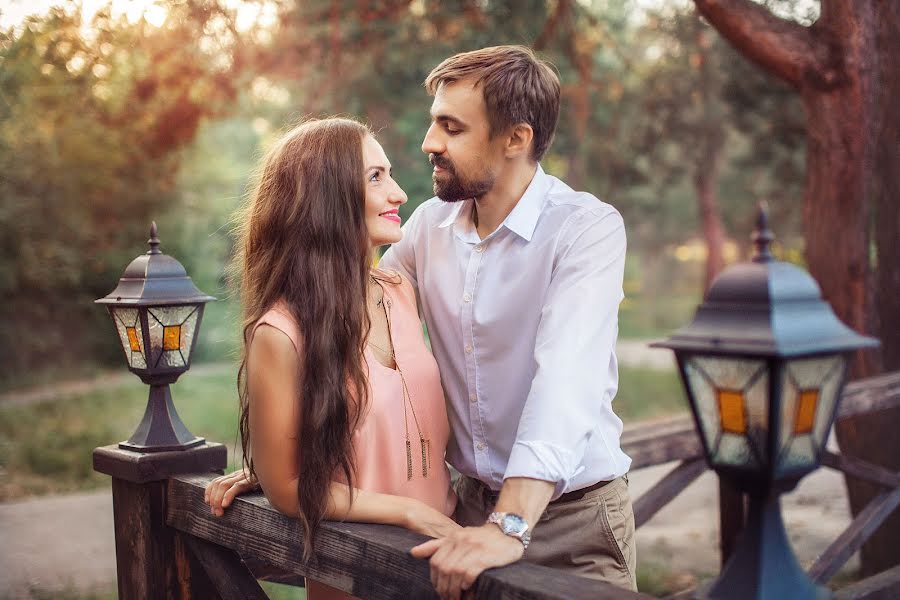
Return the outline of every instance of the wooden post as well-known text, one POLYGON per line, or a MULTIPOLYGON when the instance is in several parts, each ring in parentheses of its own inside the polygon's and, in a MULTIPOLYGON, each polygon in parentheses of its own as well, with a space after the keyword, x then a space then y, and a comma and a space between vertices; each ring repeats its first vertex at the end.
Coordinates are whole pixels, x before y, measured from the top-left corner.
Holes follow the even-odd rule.
POLYGON ((721 566, 724 567, 733 553, 739 538, 745 526, 747 515, 745 494, 724 478, 719 477, 720 540, 721 566))
POLYGON ((190 550, 183 534, 165 524, 168 477, 175 474, 221 472, 226 464, 227 450, 222 444, 206 443, 197 447, 181 451, 142 453, 122 449, 115 445, 96 448, 93 454, 94 470, 113 476, 112 482, 118 589, 119 600, 170 599, 219 599, 219 594, 203 568, 190 550))

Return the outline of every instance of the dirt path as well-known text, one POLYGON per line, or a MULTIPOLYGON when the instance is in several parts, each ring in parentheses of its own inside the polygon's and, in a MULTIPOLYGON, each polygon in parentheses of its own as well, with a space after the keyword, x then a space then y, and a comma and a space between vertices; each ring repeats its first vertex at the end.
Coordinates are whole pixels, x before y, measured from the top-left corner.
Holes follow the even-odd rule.
MULTIPOLYGON (((9 391, 0 394, 0 407, 29 405, 59 400, 73 395, 86 394, 98 389, 120 385, 133 381, 136 376, 123 368, 122 370, 105 372, 93 378, 60 382, 26 389, 9 391)), ((191 367, 190 374, 209 375, 225 373, 236 370, 234 364, 227 362, 221 363, 202 363, 191 367)))

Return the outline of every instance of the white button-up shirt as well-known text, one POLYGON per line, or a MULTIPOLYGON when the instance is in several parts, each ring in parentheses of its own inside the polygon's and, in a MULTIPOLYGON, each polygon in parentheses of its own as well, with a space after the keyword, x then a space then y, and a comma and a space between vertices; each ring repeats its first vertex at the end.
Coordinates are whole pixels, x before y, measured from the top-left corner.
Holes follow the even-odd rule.
POLYGON ((622 423, 611 407, 619 382, 614 348, 618 331, 617 312, 622 295, 626 240, 623 221, 617 210, 587 193, 575 192, 559 179, 546 175, 539 165, 530 186, 499 228, 481 240, 472 221, 474 200, 447 204, 436 197, 419 206, 403 228, 404 238, 387 252, 379 265, 402 272, 415 286, 446 395, 452 435, 445 457, 458 470, 498 491, 505 478, 522 476, 556 483, 554 496, 626 474, 631 461, 619 446, 622 423))

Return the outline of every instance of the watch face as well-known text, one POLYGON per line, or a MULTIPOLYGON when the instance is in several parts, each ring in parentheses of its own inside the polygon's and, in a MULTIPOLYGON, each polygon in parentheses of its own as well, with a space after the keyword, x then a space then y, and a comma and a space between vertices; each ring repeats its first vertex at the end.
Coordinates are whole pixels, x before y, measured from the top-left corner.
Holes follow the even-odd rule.
POLYGON ((508 514, 503 517, 501 524, 502 531, 506 534, 522 534, 527 528, 527 524, 523 518, 514 514, 508 514))

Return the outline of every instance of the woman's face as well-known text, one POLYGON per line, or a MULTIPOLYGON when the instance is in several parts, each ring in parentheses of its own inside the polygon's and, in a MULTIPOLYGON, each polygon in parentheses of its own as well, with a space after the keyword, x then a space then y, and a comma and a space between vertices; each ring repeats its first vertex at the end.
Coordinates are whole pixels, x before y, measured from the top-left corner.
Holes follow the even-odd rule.
POLYGON ((399 206, 407 201, 406 194, 393 179, 391 173, 391 166, 380 144, 371 135, 365 135, 362 145, 366 184, 365 219, 371 247, 376 247, 397 242, 401 239, 401 220, 398 212, 399 206))

